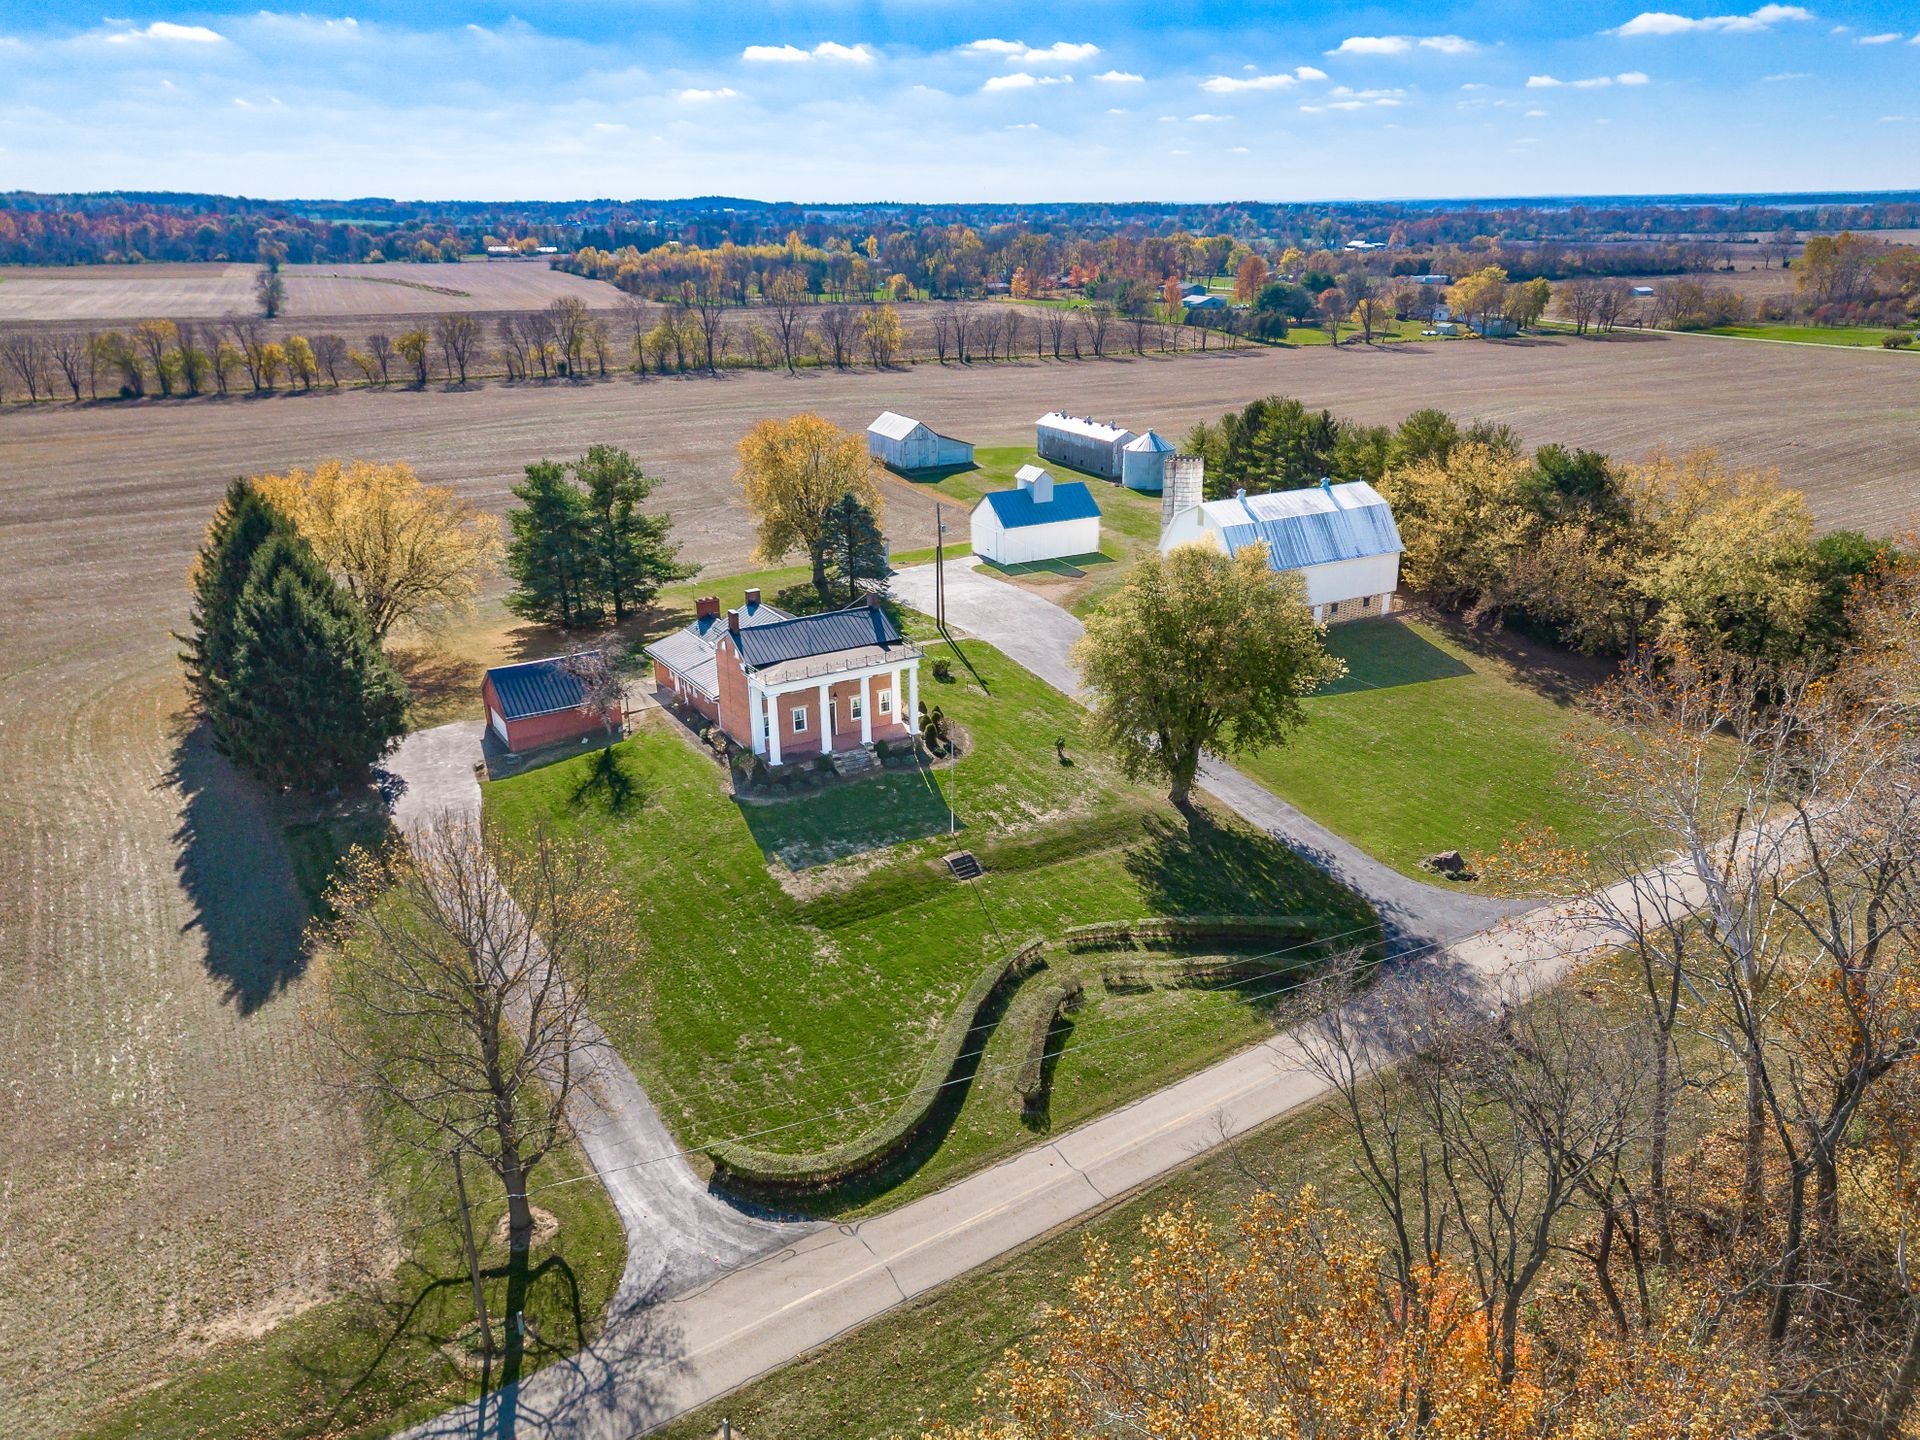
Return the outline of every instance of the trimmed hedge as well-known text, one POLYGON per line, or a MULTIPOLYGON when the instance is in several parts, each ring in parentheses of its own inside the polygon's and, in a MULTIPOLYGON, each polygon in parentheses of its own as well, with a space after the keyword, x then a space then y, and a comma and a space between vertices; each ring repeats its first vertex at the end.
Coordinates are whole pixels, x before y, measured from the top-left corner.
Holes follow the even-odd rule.
POLYGON ((707 1152, 720 1181, 760 1191, 807 1191, 829 1186, 882 1167, 909 1145, 941 1097, 941 1090, 960 1064, 967 1039, 991 1004, 1044 963, 1045 939, 1035 938, 985 968, 955 1008, 902 1106, 879 1128, 824 1151, 795 1154, 771 1152, 740 1144, 718 1145, 707 1152))
POLYGON ((1031 1028, 1027 1037, 1020 1066, 1013 1083, 1015 1092, 1020 1096, 1025 1111, 1030 1117, 1040 1109, 1045 1099, 1047 1045, 1057 1018, 1063 1013, 1076 1008, 1083 991, 1083 981, 1076 976, 1053 984, 1041 994, 1030 1017, 1031 1028))
POLYGON ((1074 952, 1173 944, 1297 942, 1304 944, 1317 940, 1324 934, 1331 918, 1324 915, 1279 916, 1229 916, 1160 917, 1086 925, 1069 929, 1062 938, 1064 946, 1074 952))

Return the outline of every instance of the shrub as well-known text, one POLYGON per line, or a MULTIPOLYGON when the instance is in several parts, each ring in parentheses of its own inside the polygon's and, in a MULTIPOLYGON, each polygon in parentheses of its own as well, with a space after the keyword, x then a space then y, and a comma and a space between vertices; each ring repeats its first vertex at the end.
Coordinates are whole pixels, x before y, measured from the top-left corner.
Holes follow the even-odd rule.
POLYGON ((949 683, 953 680, 952 663, 950 659, 944 657, 940 657, 933 660, 931 668, 932 674, 935 680, 942 683, 949 683))
POLYGON ((1025 1113, 1031 1119, 1044 1107, 1047 1084, 1047 1048, 1057 1017, 1076 1008, 1083 991, 1083 983, 1078 977, 1071 977, 1055 983, 1042 992, 1028 1017, 1030 1024, 1020 1065, 1014 1081, 1014 1089, 1021 1098, 1025 1113))

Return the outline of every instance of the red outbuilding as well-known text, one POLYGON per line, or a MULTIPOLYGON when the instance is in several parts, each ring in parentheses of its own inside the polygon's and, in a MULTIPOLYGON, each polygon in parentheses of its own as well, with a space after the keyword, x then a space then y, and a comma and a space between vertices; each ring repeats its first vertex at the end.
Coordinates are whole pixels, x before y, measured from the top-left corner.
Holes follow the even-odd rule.
POLYGON ((488 726, 509 752, 516 754, 568 741, 618 733, 623 718, 618 708, 600 709, 591 704, 584 681, 566 663, 571 657, 556 657, 489 669, 482 684, 488 726))

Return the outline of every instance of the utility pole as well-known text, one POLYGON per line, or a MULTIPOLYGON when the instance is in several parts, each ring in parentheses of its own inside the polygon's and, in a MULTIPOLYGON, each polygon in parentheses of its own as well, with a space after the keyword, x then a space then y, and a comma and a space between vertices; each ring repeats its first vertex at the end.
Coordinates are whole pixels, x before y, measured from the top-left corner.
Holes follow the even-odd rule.
POLYGON ((946 635, 946 625, 944 609, 944 533, 945 529, 942 504, 936 500, 936 624, 942 635, 946 635))
POLYGON ((493 1358, 493 1344, 485 1300, 467 1193, 464 1181, 460 1149, 451 1152, 454 1171, 477 1320, 480 1327, 483 1357, 489 1369, 493 1358))

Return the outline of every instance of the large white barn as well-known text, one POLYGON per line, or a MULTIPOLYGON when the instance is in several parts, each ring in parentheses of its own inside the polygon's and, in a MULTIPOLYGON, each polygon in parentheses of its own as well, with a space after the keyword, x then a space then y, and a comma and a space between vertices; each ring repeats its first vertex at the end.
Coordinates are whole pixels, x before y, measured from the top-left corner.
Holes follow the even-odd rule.
POLYGON ((886 410, 866 430, 869 453, 882 463, 898 471, 915 471, 966 465, 973 463, 974 448, 971 443, 938 433, 921 421, 886 410))
POLYGON ((1040 457, 1110 480, 1120 480, 1122 473, 1124 448, 1137 437, 1135 433, 1114 423, 1097 421, 1054 410, 1036 420, 1036 450, 1040 457))
POLYGON ((1297 572, 1305 582, 1307 600, 1317 620, 1337 621, 1391 613, 1403 546, 1388 502, 1367 482, 1334 483, 1324 478, 1317 487, 1249 496, 1243 489, 1230 500, 1202 501, 1177 510, 1165 523, 1160 544, 1163 554, 1181 544, 1209 544, 1230 554, 1264 541, 1272 570, 1297 572))
POLYGON ((1015 490, 988 492, 974 507, 969 518, 973 553, 1002 566, 1098 553, 1100 546, 1100 511, 1088 486, 1080 481, 1058 483, 1043 467, 1029 464, 1017 472, 1015 490))

